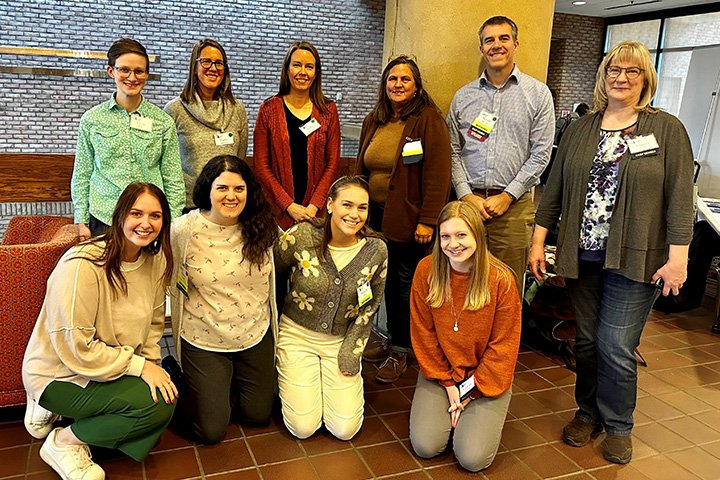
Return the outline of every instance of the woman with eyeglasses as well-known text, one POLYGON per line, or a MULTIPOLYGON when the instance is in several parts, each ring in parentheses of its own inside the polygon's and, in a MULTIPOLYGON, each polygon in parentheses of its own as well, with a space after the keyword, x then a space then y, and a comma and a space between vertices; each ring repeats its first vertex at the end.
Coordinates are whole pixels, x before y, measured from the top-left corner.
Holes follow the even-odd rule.
POLYGON ((338 439, 350 440, 362 426, 364 411, 363 382, 361 374, 361 356, 368 339, 374 315, 382 300, 387 270, 387 248, 381 237, 366 225, 369 213, 369 197, 367 183, 360 176, 345 177, 333 182, 326 200, 327 219, 302 222, 283 233, 275 247, 276 268, 290 271, 290 291, 284 300, 277 343, 277 363, 279 392, 285 426, 295 436, 302 439, 309 437, 324 424, 327 430, 338 439))
POLYGON ((339 166, 340 148, 340 128, 337 108, 334 102, 322 93, 322 70, 319 54, 314 45, 306 41, 299 41, 292 44, 284 57, 278 93, 261 104, 254 131, 254 168, 281 228, 286 229, 298 222, 314 218, 324 207, 330 185, 336 178, 339 166))
POLYGON ((108 51, 107 73, 115 81, 116 89, 111 98, 87 111, 81 118, 71 185, 75 221, 78 225, 81 239, 99 235, 109 229, 110 220, 118 198, 127 185, 136 181, 152 183, 161 189, 167 197, 174 218, 181 214, 185 197, 175 123, 163 110, 145 100, 141 93, 149 76, 149 58, 144 46, 135 40, 128 38, 121 38, 113 43, 108 51))
POLYGON ((529 257, 530 270, 539 281, 546 272, 544 245, 547 234, 559 223, 556 264, 557 272, 564 276, 577 318, 575 354, 577 362, 575 397, 578 407, 575 417, 564 428, 561 439, 571 446, 582 447, 603 430, 608 433, 601 445, 602 455, 610 462, 624 464, 631 460, 633 417, 637 392, 637 366, 634 352, 651 308, 659 292, 677 295, 686 278, 688 251, 693 229, 693 154, 686 130, 677 118, 650 105, 657 88, 657 75, 647 48, 638 42, 621 42, 607 54, 597 71, 594 95, 594 111, 571 124, 563 137, 537 212, 529 257))
POLYGON ((195 182, 204 165, 212 158, 219 155, 233 155, 245 159, 247 151, 248 135, 248 125, 246 111, 242 102, 234 97, 231 85, 231 77, 225 50, 219 42, 206 38, 197 42, 192 50, 187 78, 183 89, 179 96, 173 99, 166 105, 165 110, 174 120, 177 128, 185 187, 185 209, 193 208, 192 195, 195 182))
POLYGON ((414 59, 403 54, 389 61, 383 71, 375 106, 365 119, 362 126, 356 171, 369 177, 371 216, 371 226, 382 233, 388 241, 389 264, 386 301, 387 323, 390 339, 368 348, 363 357, 367 362, 382 362, 375 380, 382 383, 394 383, 407 369, 407 358, 410 345, 410 290, 416 266, 425 255, 432 239, 437 218, 449 196, 451 173, 451 152, 448 129, 443 117, 423 85, 420 71, 414 59))

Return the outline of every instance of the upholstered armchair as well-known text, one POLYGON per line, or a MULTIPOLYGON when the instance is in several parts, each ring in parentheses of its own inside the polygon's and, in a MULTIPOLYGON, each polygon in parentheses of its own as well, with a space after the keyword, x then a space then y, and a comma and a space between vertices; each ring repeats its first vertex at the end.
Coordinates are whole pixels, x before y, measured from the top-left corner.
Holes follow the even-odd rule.
POLYGON ((0 245, 0 406, 7 406, 25 404, 26 398, 21 376, 22 361, 25 349, 42 306, 46 290, 46 282, 55 265, 64 252, 78 240, 77 228, 70 218, 51 216, 26 216, 12 218, 0 245))

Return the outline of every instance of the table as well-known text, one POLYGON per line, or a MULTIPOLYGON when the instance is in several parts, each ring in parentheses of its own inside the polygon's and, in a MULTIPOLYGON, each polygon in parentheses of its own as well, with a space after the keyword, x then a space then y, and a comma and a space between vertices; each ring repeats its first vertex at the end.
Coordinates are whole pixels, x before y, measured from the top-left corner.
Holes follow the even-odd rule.
MULTIPOLYGON (((716 232, 720 235, 720 199, 708 198, 697 196, 696 201, 698 221, 704 220, 708 222, 716 232)), ((720 266, 714 268, 717 286, 715 300, 715 321, 712 327, 713 333, 720 334, 720 266)))

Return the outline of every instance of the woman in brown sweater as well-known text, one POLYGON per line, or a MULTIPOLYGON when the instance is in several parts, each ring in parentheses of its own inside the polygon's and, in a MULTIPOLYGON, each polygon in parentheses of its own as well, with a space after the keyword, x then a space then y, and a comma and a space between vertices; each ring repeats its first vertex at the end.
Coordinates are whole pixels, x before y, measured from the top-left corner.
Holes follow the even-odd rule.
POLYGON ((479 471, 489 466, 496 454, 511 395, 511 387, 520 341, 521 307, 513 275, 507 267, 488 252, 483 224, 479 211, 470 202, 456 201, 448 204, 441 212, 438 221, 438 232, 431 255, 421 260, 414 276, 411 293, 411 327, 412 345, 420 367, 420 371, 410 413, 410 440, 416 454, 424 458, 430 458, 443 452, 453 434, 453 450, 458 461, 466 470, 479 471))
POLYGON ((451 168, 449 134, 444 119, 423 85, 418 66, 412 58, 402 55, 390 61, 383 71, 377 102, 372 112, 365 118, 361 132, 357 168, 357 174, 368 175, 370 194, 370 226, 383 234, 388 241, 388 273, 385 298, 390 341, 367 349, 362 358, 371 362, 383 362, 376 378, 381 383, 391 383, 397 380, 407 368, 407 352, 410 346, 409 325, 409 294, 415 268, 422 257, 426 255, 438 214, 447 201, 450 187, 451 168))

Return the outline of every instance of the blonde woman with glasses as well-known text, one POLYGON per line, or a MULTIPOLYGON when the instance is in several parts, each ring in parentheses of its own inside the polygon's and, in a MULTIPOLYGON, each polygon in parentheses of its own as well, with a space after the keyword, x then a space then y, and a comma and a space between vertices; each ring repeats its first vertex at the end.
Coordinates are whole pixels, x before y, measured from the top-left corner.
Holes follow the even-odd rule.
POLYGON ((149 58, 144 46, 131 38, 121 38, 113 43, 108 52, 107 74, 115 81, 116 89, 111 98, 87 111, 81 118, 71 187, 75 221, 79 226, 80 235, 82 239, 101 234, 108 229, 117 200, 127 185, 136 181, 152 183, 161 189, 168 199, 173 217, 180 216, 185 198, 175 125, 172 119, 158 107, 146 101, 141 94, 149 77, 149 58))
POLYGON ((165 111, 174 119, 177 129, 185 188, 185 209, 194 207, 192 199, 194 184, 201 170, 211 158, 221 155, 232 155, 245 159, 248 145, 248 125, 246 111, 242 102, 233 95, 231 83, 231 72, 226 53, 222 45, 213 39, 206 38, 195 43, 191 54, 187 78, 183 89, 179 96, 171 100, 165 107, 165 111))
POLYGON ((559 223, 556 271, 564 276, 577 318, 575 353, 577 364, 575 395, 578 411, 562 432, 563 442, 581 448, 604 430, 607 434, 601 445, 602 454, 609 462, 625 464, 631 460, 633 417, 637 393, 637 366, 634 351, 638 345, 648 314, 659 292, 676 295, 686 278, 689 245, 693 230, 693 200, 692 196, 693 154, 686 130, 677 118, 651 105, 657 86, 657 75, 647 48, 638 42, 621 42, 609 52, 598 68, 594 94, 594 112, 572 123, 563 137, 536 215, 536 224, 529 256, 531 272, 540 280, 546 272, 544 246, 547 233, 559 223))

